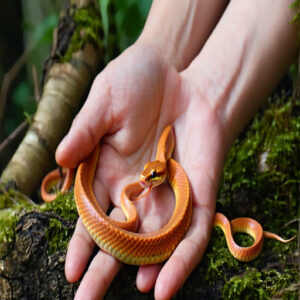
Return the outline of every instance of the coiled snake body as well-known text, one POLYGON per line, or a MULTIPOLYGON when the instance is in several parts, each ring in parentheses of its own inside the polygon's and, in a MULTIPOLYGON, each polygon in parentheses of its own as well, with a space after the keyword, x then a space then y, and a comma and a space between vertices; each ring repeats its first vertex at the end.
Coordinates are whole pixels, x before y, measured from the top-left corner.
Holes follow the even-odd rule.
MULTIPOLYGON (((94 240, 99 247, 124 263, 136 265, 152 264, 162 262, 170 256, 189 228, 192 216, 192 203, 188 178, 182 168, 171 156, 173 151, 175 138, 172 126, 166 126, 158 142, 156 161, 147 163, 144 168, 139 181, 128 185, 123 189, 121 197, 121 205, 126 217, 127 221, 116 221, 107 216, 95 198, 92 187, 93 179, 100 150, 98 145, 91 155, 79 165, 75 181, 74 193, 78 211, 83 223, 94 240), (136 233, 138 226, 138 215, 132 200, 137 199, 146 187, 156 186, 163 182, 166 177, 174 193, 176 202, 174 212, 167 224, 157 231, 150 233, 136 233)), ((261 225, 253 219, 247 218, 239 218, 229 222, 223 214, 215 213, 214 225, 221 227, 224 232, 229 250, 235 258, 241 261, 250 261, 256 258, 262 249, 264 237, 274 238, 282 242, 287 243, 293 239, 284 240, 277 235, 267 232, 263 232, 261 225), (234 242, 233 232, 246 232, 254 238, 254 244, 249 247, 241 247, 234 242)), ((45 177, 42 186, 42 197, 48 199, 47 187, 53 178, 53 174, 49 178, 45 177)))

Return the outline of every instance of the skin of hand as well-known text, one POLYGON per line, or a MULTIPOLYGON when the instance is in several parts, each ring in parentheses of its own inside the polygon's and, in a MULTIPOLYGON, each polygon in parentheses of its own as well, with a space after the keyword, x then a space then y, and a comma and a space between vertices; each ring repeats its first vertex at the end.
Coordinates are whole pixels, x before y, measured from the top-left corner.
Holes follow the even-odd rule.
MULTIPOLYGON (((86 103, 74 121, 71 130, 61 144, 56 155, 58 163, 67 167, 74 167, 91 152, 95 145, 101 141, 101 152, 94 182, 94 192, 104 210, 108 209, 111 201, 118 208, 121 191, 128 183, 136 181, 145 163, 154 158, 158 139, 166 124, 173 124, 176 138, 174 157, 184 168, 190 180, 193 200, 193 216, 190 228, 186 235, 167 262, 163 264, 140 267, 137 276, 137 287, 144 292, 149 291, 155 284, 155 298, 160 299, 170 298, 182 285, 194 268, 200 261, 209 239, 211 225, 214 212, 217 188, 225 157, 235 137, 249 119, 261 101, 272 89, 295 55, 296 44, 292 45, 296 38, 297 30, 293 30, 282 21, 275 19, 283 14, 286 21, 290 16, 290 12, 282 11, 282 3, 272 4, 272 17, 266 21, 262 12, 267 11, 265 7, 260 7, 251 14, 253 3, 246 5, 239 1, 232 1, 199 55, 184 72, 180 73, 169 63, 169 59, 156 47, 149 46, 148 39, 141 39, 110 64, 95 80, 86 103), (256 30, 263 24, 266 28, 262 33, 256 30), (274 61, 277 65, 270 75, 270 68, 274 61), (262 40, 268 36, 268 43, 262 40), (286 59, 280 58, 285 53, 286 59), (282 38, 276 40, 279 34, 282 38)), ((83 278, 76 295, 76 299, 98 299, 102 297, 122 265, 108 254, 99 251, 90 264, 83 278)), ((172 194, 167 185, 154 189, 148 197, 137 202, 137 208, 141 221, 140 232, 154 231, 164 225, 173 211, 174 205, 170 205, 172 194)), ((71 282, 78 281, 85 270, 95 245, 79 219, 69 247, 65 269, 67 279, 71 282)), ((112 218, 123 218, 119 208, 112 210, 112 218)), ((268 6, 258 1, 258 6, 268 6)), ((175 60, 174 66, 182 65, 175 60)))

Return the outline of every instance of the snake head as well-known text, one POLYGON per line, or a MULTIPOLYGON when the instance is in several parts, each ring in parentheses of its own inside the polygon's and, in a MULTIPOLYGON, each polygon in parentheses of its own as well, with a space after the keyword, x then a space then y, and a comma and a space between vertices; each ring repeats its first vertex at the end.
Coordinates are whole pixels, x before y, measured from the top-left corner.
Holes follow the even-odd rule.
POLYGON ((152 162, 148 162, 145 166, 143 171, 142 172, 139 177, 139 181, 142 187, 144 188, 151 187, 149 186, 154 187, 164 182, 165 179, 167 174, 167 167, 166 162, 158 161, 154 161, 152 162))

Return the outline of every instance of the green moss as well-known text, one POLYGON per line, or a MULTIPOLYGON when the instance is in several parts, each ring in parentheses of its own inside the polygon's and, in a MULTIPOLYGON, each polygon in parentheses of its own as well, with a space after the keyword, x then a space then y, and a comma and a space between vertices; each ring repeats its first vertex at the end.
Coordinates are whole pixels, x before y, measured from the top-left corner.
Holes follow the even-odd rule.
POLYGON ((73 193, 74 192, 67 192, 69 193, 58 194, 57 198, 53 202, 49 202, 43 205, 42 210, 43 211, 49 212, 61 217, 63 219, 55 218, 51 218, 49 224, 48 228, 45 235, 48 241, 49 251, 50 254, 54 253, 59 250, 63 250, 66 249, 70 239, 74 230, 76 220, 78 219, 78 215, 73 193))
POLYGON ((232 277, 229 281, 225 283, 223 290, 223 294, 224 298, 229 299, 267 299, 266 294, 262 286, 263 281, 261 272, 254 270, 247 270, 244 275, 236 276, 232 277))
POLYGON ((269 299, 273 296, 280 295, 281 298, 290 299, 296 299, 296 290, 291 290, 287 288, 293 284, 294 278, 297 274, 296 270, 290 269, 283 273, 276 270, 269 270, 261 272, 251 268, 247 268, 245 272, 241 275, 235 276, 225 283, 223 290, 223 297, 226 299, 252 299, 250 300, 258 299, 262 300, 265 299, 269 299), (295 298, 290 298, 291 296, 295 296, 295 298))
MULTIPOLYGON (((245 204, 249 206, 248 214, 260 219, 268 229, 282 229, 282 225, 299 212, 298 201, 299 197, 300 169, 300 156, 295 154, 300 152, 300 117, 294 114, 300 109, 299 101, 290 99, 285 103, 279 98, 274 105, 269 102, 263 112, 257 114, 245 135, 240 137, 236 142, 229 154, 224 168, 223 177, 219 194, 219 203, 226 209, 231 210, 231 208, 237 207, 245 204), (243 203, 241 192, 246 192, 248 203, 243 203)), ((283 229, 284 233, 290 229, 283 229)))
POLYGON ((55 218, 51 218, 49 224, 45 237, 47 238, 48 242, 48 250, 49 254, 52 254, 60 250, 66 249, 74 229, 73 227, 64 226, 61 221, 61 220, 55 218))
POLYGON ((62 62, 66 62, 70 61, 73 53, 83 48, 84 44, 90 43, 99 49, 103 49, 103 45, 102 41, 104 37, 103 28, 99 12, 96 8, 92 2, 88 7, 79 9, 71 9, 70 13, 74 21, 75 25, 75 29, 72 36, 70 41, 69 46, 63 58, 62 57, 62 62))
POLYGON ((46 233, 46 237, 48 240, 49 248, 49 252, 53 253, 58 250, 65 249, 71 236, 75 226, 75 223, 78 217, 76 206, 72 192, 69 193, 59 194, 56 200, 52 202, 39 205, 34 204, 33 202, 21 193, 12 189, 6 191, 2 188, 2 194, 0 194, 0 201, 1 205, 0 212, 0 257, 4 256, 8 250, 15 237, 15 227, 16 223, 23 214, 34 210, 52 213, 59 217, 58 219, 53 215, 49 222, 49 227, 46 233))
POLYGON ((238 261, 233 258, 226 245, 226 240, 224 235, 221 229, 216 226, 213 231, 210 243, 205 256, 203 262, 202 262, 207 269, 205 273, 206 275, 205 279, 211 284, 218 278, 223 277, 230 272, 234 272, 238 269, 239 265, 238 261))
MULTIPOLYGON (((300 118, 299 114, 300 102, 290 98, 285 103, 282 99, 278 99, 274 102, 269 101, 262 112, 258 113, 246 132, 238 139, 229 154, 224 168, 223 177, 219 193, 218 203, 229 217, 242 216, 246 215, 257 219, 263 226, 265 230, 275 232, 287 238, 297 235, 297 229, 292 226, 284 226, 289 220, 297 218, 300 213, 299 209, 300 157, 296 154, 300 152, 300 118)), ((264 249, 270 250, 283 260, 296 250, 296 241, 286 245, 273 241, 266 241, 264 249)))
MULTIPOLYGON (((300 159, 299 155, 300 151, 300 102, 291 98, 289 99, 270 99, 262 110, 258 112, 247 129, 236 141, 227 158, 219 191, 217 206, 217 211, 222 211, 230 218, 242 216, 252 217, 260 222, 266 230, 281 234, 285 239, 298 234, 296 222, 286 227, 284 224, 293 219, 297 219, 300 213, 299 209, 300 159)), ((293 258, 297 250, 296 240, 288 244, 282 244, 273 240, 265 240, 262 252, 257 259, 249 263, 242 263, 235 260, 229 252, 223 232, 217 227, 213 232, 211 241, 203 260, 203 271, 206 275, 205 279, 212 285, 223 283, 222 294, 225 299, 268 299, 273 296, 288 299, 297 299, 297 289, 298 275, 293 258), (291 262, 288 266, 287 261, 291 262)), ((250 246, 251 240, 245 235, 235 235, 236 242, 242 246, 250 246)))
POLYGON ((8 249, 10 245, 14 239, 15 233, 15 225, 19 217, 19 216, 36 207, 37 206, 22 194, 10 188, 7 192, 3 187, 0 196, 0 205, 1 203, 0 212, 0 257, 6 254, 8 249))
POLYGON ((0 257, 1 257, 6 254, 9 246, 13 240, 14 239, 15 231, 15 224, 18 218, 13 210, 4 210, 0 211, 0 257))
POLYGON ((60 216, 67 221, 71 222, 75 222, 77 220, 78 216, 76 205, 74 200, 74 196, 73 192, 63 193, 62 195, 60 192, 54 202, 48 202, 42 205, 42 208, 41 206, 42 211, 52 212, 60 216))

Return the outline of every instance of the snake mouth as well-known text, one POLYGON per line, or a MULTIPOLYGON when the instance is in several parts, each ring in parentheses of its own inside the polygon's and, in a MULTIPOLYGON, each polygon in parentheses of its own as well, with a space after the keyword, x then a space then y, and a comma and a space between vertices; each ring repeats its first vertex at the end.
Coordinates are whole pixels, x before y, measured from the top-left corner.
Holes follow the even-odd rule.
POLYGON ((140 179, 139 182, 139 183, 141 186, 141 187, 145 189, 151 187, 151 185, 150 185, 145 181, 140 179))
POLYGON ((145 193, 143 190, 143 192, 140 196, 136 197, 135 201, 136 200, 138 200, 148 195, 150 192, 152 188, 152 185, 145 185, 147 186, 143 187, 145 191, 146 188, 147 190, 145 193))

